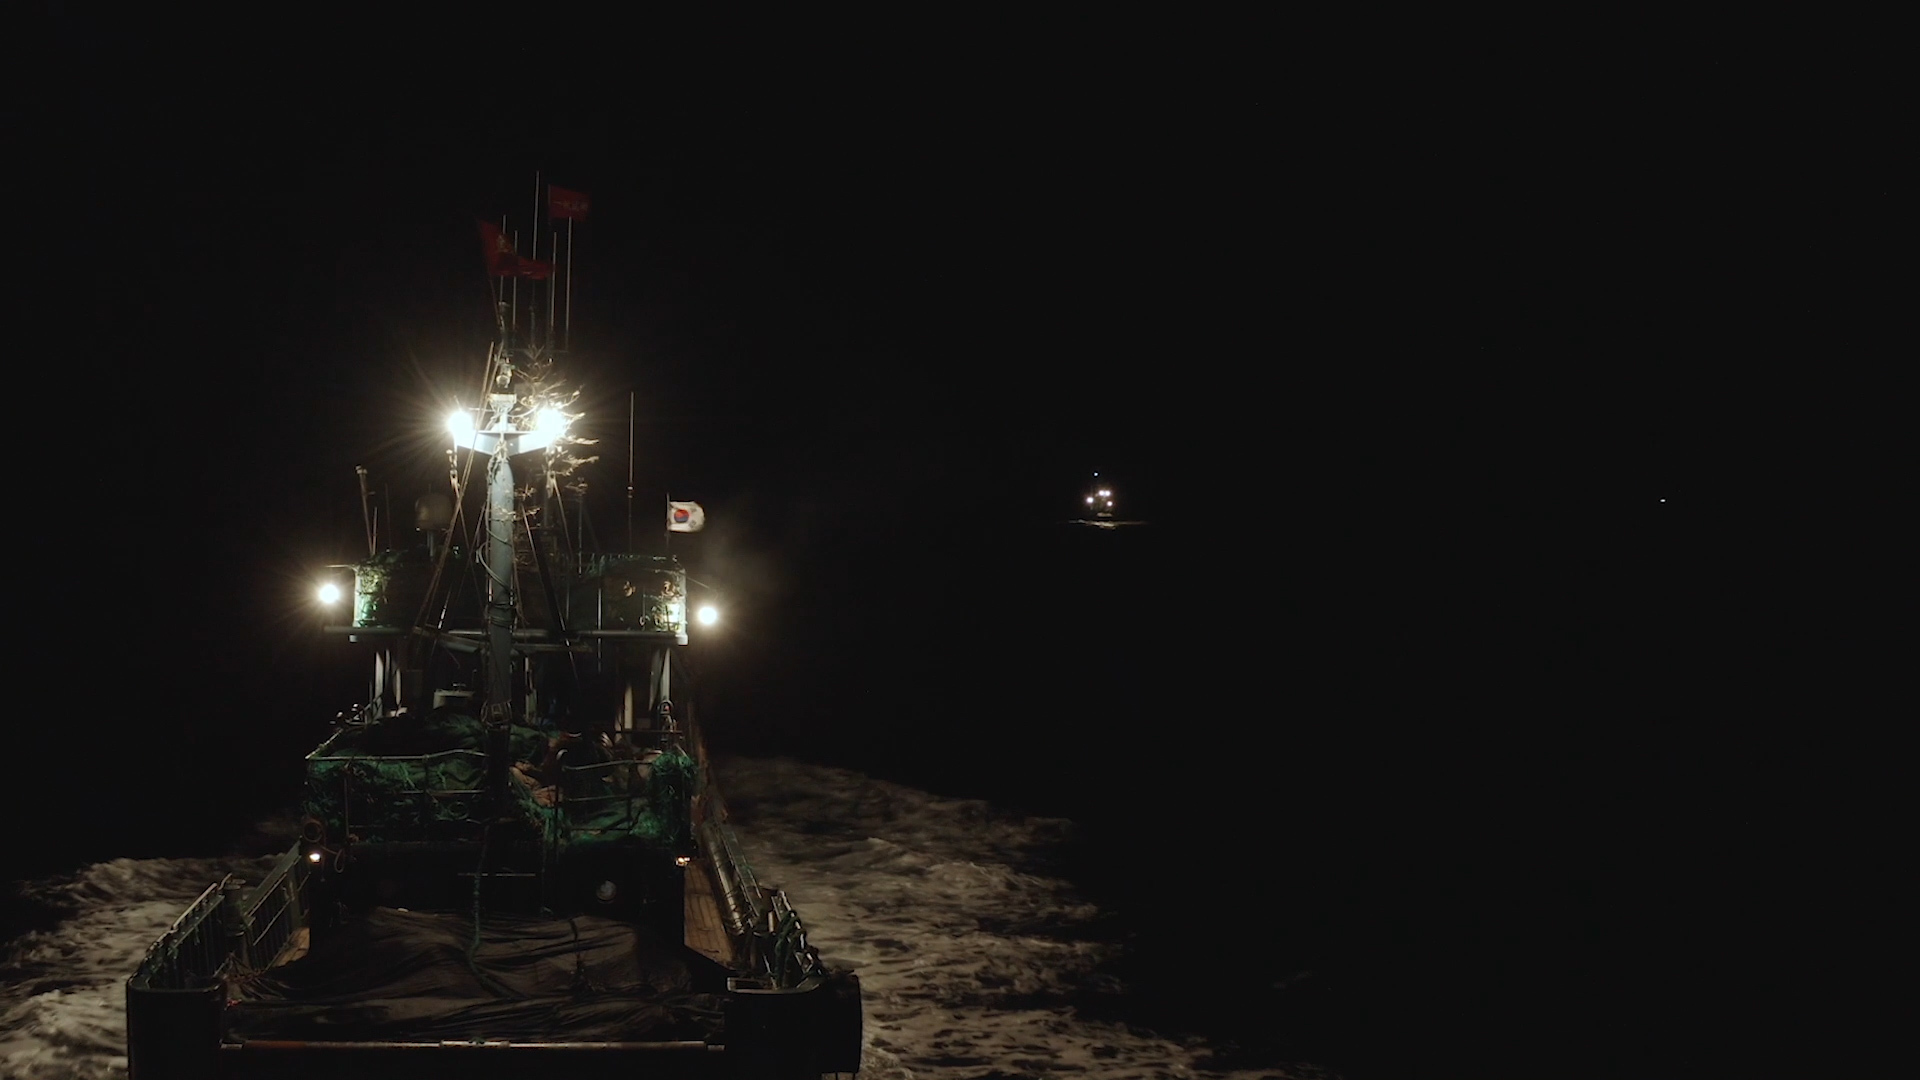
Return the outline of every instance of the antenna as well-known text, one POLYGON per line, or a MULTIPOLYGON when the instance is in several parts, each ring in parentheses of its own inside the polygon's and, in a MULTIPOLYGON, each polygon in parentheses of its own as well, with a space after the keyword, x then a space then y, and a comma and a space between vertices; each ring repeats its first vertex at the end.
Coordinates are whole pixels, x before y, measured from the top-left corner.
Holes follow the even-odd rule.
MULTIPOLYGON (((532 249, 530 257, 533 261, 538 262, 538 233, 540 217, 540 173, 536 169, 533 197, 534 212, 530 227, 532 249)), ((537 290, 530 284, 530 337, 537 340, 539 328, 537 313, 537 290)), ((551 280, 548 285, 551 295, 551 280)))
POLYGON ((566 295, 563 348, 570 348, 571 296, 571 267, 573 248, 573 231, 574 219, 569 216, 567 233, 566 276, 566 295))
POLYGON ((629 474, 626 492, 627 496, 627 551, 635 551, 633 534, 634 488, 635 401, 637 392, 630 391, 629 442, 629 474))
POLYGON ((370 503, 370 494, 367 481, 368 471, 364 465, 355 465, 357 474, 363 511, 363 525, 369 548, 369 557, 377 554, 370 503))

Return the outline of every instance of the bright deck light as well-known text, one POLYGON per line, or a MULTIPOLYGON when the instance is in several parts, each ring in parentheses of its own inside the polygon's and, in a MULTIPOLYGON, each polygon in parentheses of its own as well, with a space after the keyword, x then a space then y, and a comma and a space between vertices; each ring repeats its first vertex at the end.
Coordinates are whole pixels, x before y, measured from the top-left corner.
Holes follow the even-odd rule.
POLYGON ((446 426, 450 434, 457 438, 473 431, 473 419, 466 409, 458 409, 448 415, 446 422, 446 426))
POLYGON ((704 605, 699 608, 697 616, 699 621, 702 625, 711 626, 718 622, 718 610, 713 605, 704 605))
POLYGON ((335 603, 342 597, 342 591, 338 585, 331 582, 321 584, 316 592, 320 603, 330 605, 335 603))
POLYGON ((537 416, 536 426, 537 430, 557 436, 564 433, 569 423, 567 415, 560 409, 548 407, 541 409, 537 416))

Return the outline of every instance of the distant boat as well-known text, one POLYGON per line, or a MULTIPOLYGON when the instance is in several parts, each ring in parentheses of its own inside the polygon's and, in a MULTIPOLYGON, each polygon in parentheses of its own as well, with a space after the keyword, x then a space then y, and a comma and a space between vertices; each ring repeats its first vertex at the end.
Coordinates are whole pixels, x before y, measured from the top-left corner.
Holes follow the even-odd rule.
POLYGON ((1097 480, 1085 496, 1083 510, 1084 514, 1091 519, 1101 520, 1112 519, 1115 515, 1115 495, 1109 483, 1098 481, 1098 473, 1094 473, 1097 480))

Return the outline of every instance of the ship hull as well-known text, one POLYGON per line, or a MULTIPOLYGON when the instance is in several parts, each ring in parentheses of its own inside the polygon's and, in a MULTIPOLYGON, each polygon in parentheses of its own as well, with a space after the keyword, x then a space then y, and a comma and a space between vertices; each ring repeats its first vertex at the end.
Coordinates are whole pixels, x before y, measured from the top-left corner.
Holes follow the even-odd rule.
POLYGON ((699 827, 701 853, 668 875, 652 869, 652 894, 615 914, 510 912, 518 878, 504 878, 476 922, 472 906, 449 905, 445 870, 473 851, 399 844, 355 866, 368 872, 348 890, 295 844, 262 882, 249 886, 229 879, 207 890, 153 947, 127 987, 129 1070, 134 1080, 173 1077, 406 1076, 457 1071, 464 1077, 523 1075, 536 1068, 567 1076, 792 1077, 858 1071, 862 1037, 859 980, 818 968, 785 895, 758 885, 725 823, 709 819, 699 827), (391 904, 365 904, 355 890, 391 891, 391 904))

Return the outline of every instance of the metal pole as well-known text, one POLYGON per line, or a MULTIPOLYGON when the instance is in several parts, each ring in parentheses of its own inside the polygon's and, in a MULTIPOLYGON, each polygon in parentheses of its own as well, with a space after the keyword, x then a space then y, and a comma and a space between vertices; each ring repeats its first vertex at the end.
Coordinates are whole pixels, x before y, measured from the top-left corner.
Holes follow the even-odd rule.
POLYGON ((570 348, 571 292, 571 261, 573 246, 573 219, 568 217, 568 240, 566 260, 567 277, 563 348, 570 348))
POLYGON ((630 553, 635 550, 633 533, 634 529, 634 468, 635 392, 630 390, 629 459, 629 473, 627 489, 627 549, 630 553))
POLYGON ((489 504, 487 514, 488 549, 490 674, 489 687, 491 705, 500 707, 511 717, 511 667, 514 606, 512 589, 513 567, 512 527, 514 500, 512 471, 504 445, 491 458, 488 469, 489 504))
MULTIPOLYGON (((534 215, 532 219, 532 248, 531 259, 538 261, 538 223, 540 219, 540 172, 536 170, 534 189, 534 215)), ((530 296, 530 301, 533 306, 530 315, 532 335, 537 337, 538 324, 537 317, 537 293, 530 296)))
POLYGON ((488 700, 484 715, 488 813, 499 814, 505 806, 508 790, 510 728, 520 707, 513 692, 514 595, 513 525, 515 501, 514 480, 509 458, 509 435, 506 418, 513 404, 512 394, 490 394, 488 409, 482 415, 486 430, 497 432, 497 444, 488 461, 488 502, 485 513, 488 596, 487 658, 488 700))
POLYGON ((363 513, 363 526, 369 547, 369 557, 377 554, 375 546, 373 527, 369 500, 370 496, 367 484, 367 469, 362 465, 357 465, 356 470, 360 491, 363 513))
POLYGON ((654 650, 655 673, 654 686, 650 688, 650 715, 657 712, 660 702, 671 700, 671 649, 660 647, 654 650))

